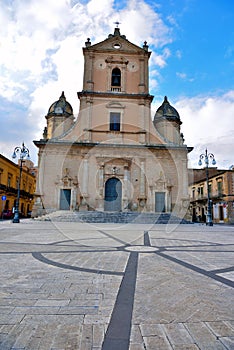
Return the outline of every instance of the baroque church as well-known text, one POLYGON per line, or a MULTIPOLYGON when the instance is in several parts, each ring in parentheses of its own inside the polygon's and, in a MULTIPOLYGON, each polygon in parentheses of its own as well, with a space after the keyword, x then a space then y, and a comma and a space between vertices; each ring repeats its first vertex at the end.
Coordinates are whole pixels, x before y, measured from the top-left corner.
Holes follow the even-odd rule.
POLYGON ((152 121, 151 114, 151 105, 153 97, 149 92, 149 61, 151 53, 146 42, 140 47, 128 41, 125 35, 121 35, 118 26, 106 39, 93 45, 88 37, 83 49, 84 61, 83 90, 77 93, 80 104, 78 117, 75 121, 72 108, 63 91, 58 100, 51 105, 46 116, 46 125, 42 139, 33 142, 38 148, 38 176, 33 217, 59 210, 123 212, 128 211, 140 212, 171 213, 182 218, 187 216, 189 204, 187 154, 193 149, 185 145, 183 135, 180 130, 181 122, 179 114, 165 96, 152 121))

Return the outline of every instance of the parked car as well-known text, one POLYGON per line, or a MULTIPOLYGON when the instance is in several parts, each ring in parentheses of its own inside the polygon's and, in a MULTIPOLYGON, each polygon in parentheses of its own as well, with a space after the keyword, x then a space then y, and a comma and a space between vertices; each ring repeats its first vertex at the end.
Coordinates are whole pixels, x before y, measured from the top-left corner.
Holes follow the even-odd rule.
POLYGON ((2 214, 2 219, 9 219, 13 218, 13 215, 12 210, 7 209, 9 210, 4 210, 2 214))

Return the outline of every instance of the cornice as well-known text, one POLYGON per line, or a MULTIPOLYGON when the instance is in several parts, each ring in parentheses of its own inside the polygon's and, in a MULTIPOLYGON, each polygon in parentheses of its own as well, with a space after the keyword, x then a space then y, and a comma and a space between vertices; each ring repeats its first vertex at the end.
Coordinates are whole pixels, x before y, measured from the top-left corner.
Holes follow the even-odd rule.
POLYGON ((46 140, 42 139, 38 141, 35 140, 33 141, 36 146, 40 148, 40 146, 65 146, 86 147, 91 148, 95 147, 106 148, 124 148, 145 149, 149 149, 168 150, 166 149, 175 150, 187 150, 188 153, 192 151, 194 147, 190 147, 186 145, 163 144, 122 144, 90 142, 76 142, 60 140, 46 140))
POLYGON ((79 99, 82 97, 95 97, 112 98, 118 97, 132 99, 144 99, 148 100, 152 102, 154 96, 153 96, 149 94, 132 94, 124 92, 108 92, 90 91, 84 90, 82 91, 77 93, 79 99))

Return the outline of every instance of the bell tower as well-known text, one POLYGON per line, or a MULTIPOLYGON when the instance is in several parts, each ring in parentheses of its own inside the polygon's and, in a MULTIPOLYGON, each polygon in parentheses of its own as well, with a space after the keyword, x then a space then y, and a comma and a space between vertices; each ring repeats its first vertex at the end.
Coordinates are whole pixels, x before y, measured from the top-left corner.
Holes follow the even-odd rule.
POLYGON ((178 112, 169 102, 167 98, 167 96, 165 96, 162 105, 158 108, 154 117, 154 123, 155 127, 163 138, 169 142, 176 144, 183 144, 183 134, 180 133, 180 127, 182 123, 180 119, 180 116, 178 112))
POLYGON ((114 29, 114 34, 109 34, 108 38, 98 44, 92 45, 89 38, 87 40, 83 49, 84 59, 84 69, 83 90, 77 94, 80 101, 80 112, 79 116, 84 130, 83 140, 90 142, 103 142, 108 140, 114 136, 123 142, 129 140, 142 143, 146 143, 145 130, 148 129, 150 116, 150 108, 153 96, 149 95, 148 61, 151 54, 148 50, 148 46, 146 41, 142 47, 135 45, 127 40, 125 35, 121 35, 119 27, 114 29))
POLYGON ((68 130, 70 129, 70 128, 73 124, 74 119, 72 106, 66 100, 66 98, 63 91, 58 101, 54 102, 50 107, 46 116, 45 117, 47 121, 47 126, 44 130, 43 138, 45 139, 49 139, 54 138, 60 136, 68 130))

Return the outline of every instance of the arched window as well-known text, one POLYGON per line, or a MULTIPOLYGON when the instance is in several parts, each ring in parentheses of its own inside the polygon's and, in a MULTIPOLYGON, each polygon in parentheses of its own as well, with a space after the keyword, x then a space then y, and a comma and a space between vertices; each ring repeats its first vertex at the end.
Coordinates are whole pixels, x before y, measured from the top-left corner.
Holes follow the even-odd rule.
POLYGON ((112 77, 111 84, 112 86, 116 86, 120 87, 121 85, 121 72, 119 68, 114 68, 112 71, 112 77))

